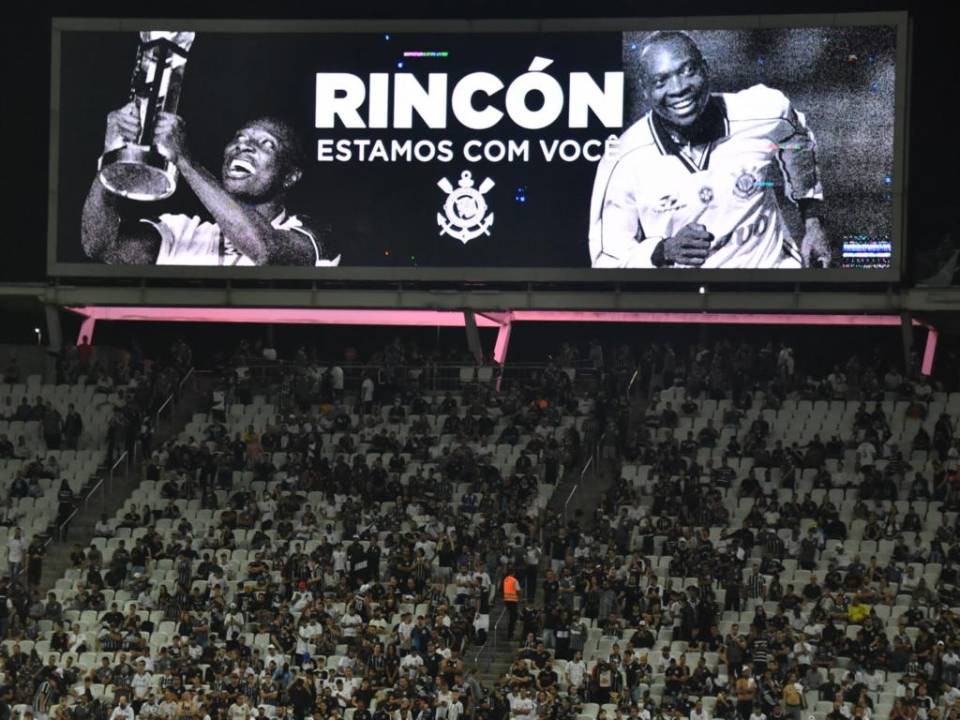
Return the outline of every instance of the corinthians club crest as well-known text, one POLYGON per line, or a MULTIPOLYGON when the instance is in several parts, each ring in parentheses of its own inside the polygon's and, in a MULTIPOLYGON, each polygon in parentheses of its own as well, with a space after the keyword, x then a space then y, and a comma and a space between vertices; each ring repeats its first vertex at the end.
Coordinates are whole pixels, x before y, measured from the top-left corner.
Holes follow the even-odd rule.
POLYGON ((470 170, 466 170, 461 173, 457 189, 444 177, 437 184, 447 195, 443 208, 443 213, 437 213, 437 222, 441 229, 440 235, 446 234, 458 239, 464 244, 481 235, 490 235, 490 229, 494 221, 494 213, 487 214, 488 207, 484 195, 496 184, 489 178, 484 179, 478 188, 474 188, 474 181, 470 170))

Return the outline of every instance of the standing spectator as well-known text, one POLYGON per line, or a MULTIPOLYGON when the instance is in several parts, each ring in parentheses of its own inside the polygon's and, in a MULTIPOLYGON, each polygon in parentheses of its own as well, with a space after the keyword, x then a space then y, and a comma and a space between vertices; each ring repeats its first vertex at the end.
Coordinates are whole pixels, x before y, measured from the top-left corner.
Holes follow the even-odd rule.
POLYGON ((61 678, 54 673, 50 673, 37 684, 33 702, 34 715, 39 720, 47 720, 52 707, 57 704, 61 693, 60 688, 61 678))
POLYGON ((741 589, 743 585, 743 574, 741 568, 733 562, 725 569, 723 576, 723 586, 725 590, 724 611, 734 611, 739 613, 741 609, 741 589))
POLYGON ((762 602, 766 600, 766 581, 762 574, 761 576, 759 563, 754 563, 752 567, 752 571, 746 582, 747 594, 748 598, 758 602, 762 602))
POLYGON ((20 572, 24 554, 25 544, 22 538, 22 531, 20 527, 15 527, 13 536, 9 538, 7 543, 8 557, 8 570, 10 579, 14 580, 20 572))
POLYGON ((114 411, 108 423, 107 432, 107 464, 112 465, 116 453, 124 446, 126 433, 127 420, 122 411, 122 409, 119 405, 114 408, 114 411))
POLYGON ((12 604, 9 597, 9 578, 0 578, 0 640, 5 639, 7 635, 7 628, 9 620, 9 610, 12 604))
POLYGON ((526 588, 526 593, 528 601, 533 602, 536 596, 537 578, 541 555, 541 551, 539 547, 531 541, 528 542, 525 554, 526 572, 525 576, 526 588))
POLYGON ((152 452, 152 444, 153 428, 150 416, 145 413, 139 428, 139 438, 141 446, 142 458, 150 457, 152 452))
POLYGON ((749 665, 744 665, 742 669, 742 673, 735 683, 735 692, 737 699, 737 711, 741 718, 749 718, 753 712, 755 699, 757 692, 757 684, 755 679, 751 675, 751 669, 749 665))
POLYGON ((342 402, 344 386, 344 373, 343 369, 340 365, 336 364, 330 368, 328 372, 330 380, 333 399, 334 403, 342 402))
POLYGON ((135 712, 139 711, 142 713, 144 704, 151 694, 153 679, 153 675, 146 671, 146 666, 144 660, 140 659, 137 663, 137 669, 130 682, 134 695, 133 705, 135 712))
POLYGON ((27 555, 27 581, 30 587, 34 589, 39 587, 42 575, 43 561, 45 554, 45 544, 39 536, 34 536, 28 548, 27 555))
POLYGON ((45 442, 49 450, 59 450, 60 448, 63 431, 63 423, 61 415, 53 406, 48 403, 44 409, 41 421, 45 442))
POLYGON ((66 449, 76 450, 83 430, 83 421, 81 416, 76 410, 74 405, 70 403, 63 425, 63 430, 64 444, 66 449))
POLYGON ((464 705, 460 699, 458 691, 454 690, 451 694, 451 698, 447 705, 447 720, 458 720, 464 715, 464 705))
POLYGON ((805 706, 804 697, 804 688, 797 680, 796 673, 790 673, 788 680, 783 689, 783 698, 785 717, 791 720, 801 720, 803 710, 805 706))
MULTIPOLYGON (((293 709, 293 713, 296 720, 302 720, 306 717, 312 714, 315 704, 315 696, 312 688, 308 688, 305 683, 304 678, 301 676, 296 678, 293 684, 288 691, 289 702, 293 709)), ((230 720, 247 720, 252 714, 245 717, 236 715, 234 712, 235 705, 231 706, 229 716, 230 720)), ((242 702, 242 695, 237 702, 242 702)))
POLYGON ((596 339, 591 340, 588 353, 589 360, 594 370, 598 372, 604 368, 604 358, 603 349, 598 339, 596 339))
POLYGON ((507 630, 508 640, 512 640, 518 616, 518 609, 521 589, 520 585, 512 571, 508 571, 503 581, 503 598, 505 607, 508 613, 508 628, 507 630))
POLYGON ((582 696, 585 685, 585 681, 587 674, 586 665, 582 658, 581 652, 577 651, 574 655, 573 660, 567 663, 566 670, 568 687, 571 693, 577 696, 582 696))
POLYGON ((375 385, 374 381, 370 373, 366 373, 362 382, 360 390, 361 410, 364 414, 369 413, 372 409, 374 397, 375 385))
POLYGON ((792 348, 788 346, 784 345, 778 354, 777 363, 778 370, 781 380, 789 387, 792 381, 795 369, 795 362, 792 348))
POLYGON ((62 478, 57 496, 58 502, 58 506, 57 525, 63 526, 62 539, 66 537, 67 528, 64 524, 73 512, 75 499, 74 494, 67 480, 62 478))

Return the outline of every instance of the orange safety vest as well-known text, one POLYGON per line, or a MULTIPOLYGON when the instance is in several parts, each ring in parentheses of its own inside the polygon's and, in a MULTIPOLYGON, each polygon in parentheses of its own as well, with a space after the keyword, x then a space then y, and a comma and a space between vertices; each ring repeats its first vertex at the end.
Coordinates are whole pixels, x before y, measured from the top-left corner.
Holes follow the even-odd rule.
POLYGON ((519 602, 518 582, 511 574, 504 578, 503 587, 503 596, 505 602, 519 602))

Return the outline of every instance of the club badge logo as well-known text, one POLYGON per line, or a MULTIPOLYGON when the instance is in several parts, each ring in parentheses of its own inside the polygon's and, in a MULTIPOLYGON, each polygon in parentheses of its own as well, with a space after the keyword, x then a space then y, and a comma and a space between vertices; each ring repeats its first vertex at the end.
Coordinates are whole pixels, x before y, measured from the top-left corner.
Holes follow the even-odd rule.
POLYGON ((437 213, 437 222, 441 229, 440 236, 445 234, 460 240, 464 244, 481 235, 490 235, 490 229, 494 221, 494 213, 487 214, 488 206, 484 195, 496 184, 489 178, 484 179, 478 188, 474 187, 474 181, 470 171, 466 170, 461 173, 456 189, 445 177, 436 183, 447 195, 443 208, 443 213, 437 213))
POLYGON ((756 175, 750 171, 746 170, 741 170, 734 183, 733 194, 740 199, 746 199, 760 190, 761 186, 756 175))

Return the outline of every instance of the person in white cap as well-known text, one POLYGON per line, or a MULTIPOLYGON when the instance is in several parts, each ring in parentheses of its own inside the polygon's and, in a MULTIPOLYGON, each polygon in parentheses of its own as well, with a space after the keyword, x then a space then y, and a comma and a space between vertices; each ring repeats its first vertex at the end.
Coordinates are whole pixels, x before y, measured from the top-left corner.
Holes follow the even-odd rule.
POLYGON ((270 662, 274 662, 278 668, 284 664, 284 655, 280 653, 274 644, 270 644, 267 649, 267 652, 264 661, 267 666, 270 662))

